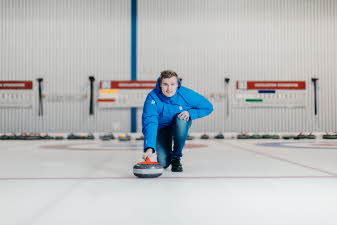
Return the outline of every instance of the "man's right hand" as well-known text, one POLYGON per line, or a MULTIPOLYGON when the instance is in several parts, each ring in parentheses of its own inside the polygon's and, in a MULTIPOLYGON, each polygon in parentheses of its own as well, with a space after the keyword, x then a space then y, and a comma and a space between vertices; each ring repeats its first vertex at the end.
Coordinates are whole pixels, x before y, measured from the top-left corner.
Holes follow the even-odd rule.
POLYGON ((148 148, 143 155, 143 158, 145 161, 148 156, 150 158, 153 152, 153 149, 152 148, 148 148))

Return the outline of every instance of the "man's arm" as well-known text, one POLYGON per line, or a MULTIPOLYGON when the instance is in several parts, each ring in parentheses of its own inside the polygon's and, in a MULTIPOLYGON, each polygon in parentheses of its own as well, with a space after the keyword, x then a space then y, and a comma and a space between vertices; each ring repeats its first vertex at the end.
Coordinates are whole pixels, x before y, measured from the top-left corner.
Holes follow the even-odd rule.
POLYGON ((187 89, 186 93, 187 101, 192 105, 192 109, 188 109, 189 115, 192 120, 204 117, 210 114, 213 110, 213 106, 205 97, 194 91, 190 89, 187 89))
POLYGON ((150 94, 149 94, 146 99, 144 103, 142 118, 142 130, 144 137, 144 153, 148 148, 152 148, 155 153, 156 141, 158 126, 158 118, 157 105, 156 101, 152 98, 150 94))

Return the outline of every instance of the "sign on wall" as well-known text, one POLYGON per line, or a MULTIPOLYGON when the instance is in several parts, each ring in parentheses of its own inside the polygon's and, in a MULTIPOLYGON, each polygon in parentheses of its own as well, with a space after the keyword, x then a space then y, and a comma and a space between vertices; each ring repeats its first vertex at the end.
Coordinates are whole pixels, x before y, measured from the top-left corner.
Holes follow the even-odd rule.
POLYGON ((22 108, 31 107, 33 102, 33 94, 32 96, 33 82, 31 81, 0 81, 0 107, 18 107, 22 108))
POLYGON ((133 107, 143 107, 144 102, 147 95, 151 90, 155 88, 156 81, 100 81, 100 85, 98 97, 97 101, 98 101, 99 108, 119 108, 128 107, 126 108, 133 107))
POLYGON ((236 84, 235 98, 234 105, 238 107, 305 107, 306 99, 306 85, 305 81, 237 81, 236 84))
POLYGON ((0 81, 0 89, 13 89, 11 90, 22 89, 31 90, 33 88, 33 84, 32 81, 0 81))

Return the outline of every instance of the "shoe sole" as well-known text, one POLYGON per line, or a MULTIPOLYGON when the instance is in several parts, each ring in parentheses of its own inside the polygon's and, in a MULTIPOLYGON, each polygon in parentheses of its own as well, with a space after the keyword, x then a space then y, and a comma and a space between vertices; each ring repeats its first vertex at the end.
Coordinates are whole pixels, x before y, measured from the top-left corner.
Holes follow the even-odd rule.
POLYGON ((173 172, 183 172, 183 168, 182 170, 170 170, 173 172))

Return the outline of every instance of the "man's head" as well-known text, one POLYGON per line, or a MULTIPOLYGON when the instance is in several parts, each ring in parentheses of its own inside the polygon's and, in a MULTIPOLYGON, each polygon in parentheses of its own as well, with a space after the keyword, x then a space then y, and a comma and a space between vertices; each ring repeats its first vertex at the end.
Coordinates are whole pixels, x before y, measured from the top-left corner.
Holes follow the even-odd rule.
POLYGON ((168 97, 172 97, 175 94, 178 87, 178 76, 174 71, 170 70, 165 70, 161 72, 160 77, 160 86, 163 94, 168 97))

